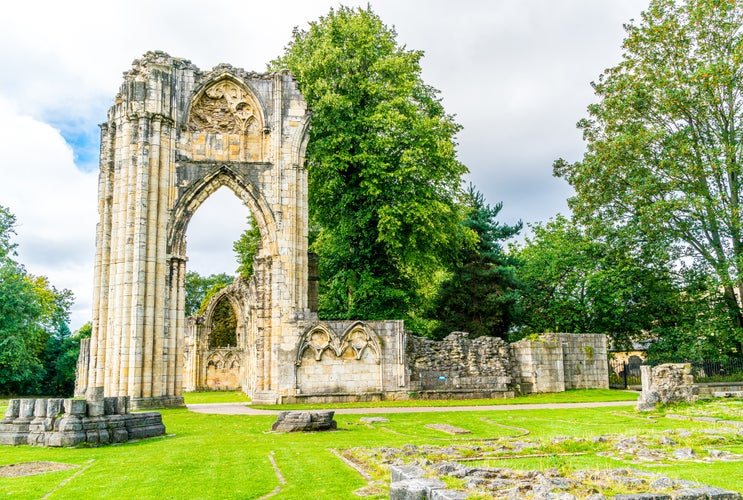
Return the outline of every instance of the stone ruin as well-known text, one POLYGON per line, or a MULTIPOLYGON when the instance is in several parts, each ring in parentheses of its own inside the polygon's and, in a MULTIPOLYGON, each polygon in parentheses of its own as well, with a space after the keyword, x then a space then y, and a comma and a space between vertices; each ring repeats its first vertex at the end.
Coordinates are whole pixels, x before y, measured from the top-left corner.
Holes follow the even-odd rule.
POLYGON ((590 500, 605 500, 609 498, 621 500, 741 500, 740 493, 686 480, 672 479, 657 473, 627 468, 599 470, 579 470, 566 475, 555 469, 524 471, 505 468, 471 467, 458 463, 444 462, 433 467, 439 475, 433 478, 418 466, 390 466, 390 500, 462 500, 470 497, 469 493, 448 488, 442 477, 454 478, 488 492, 493 498, 506 499, 526 498, 572 500, 583 498, 590 500), (640 492, 610 495, 598 493, 575 495, 567 491, 574 488, 595 491, 603 486, 607 489, 619 490, 623 487, 640 492))
POLYGON ((658 403, 667 404, 682 402, 694 402, 696 398, 694 391, 694 379, 691 364, 687 363, 669 363, 656 366, 642 365, 641 370, 642 392, 637 404, 638 411, 649 411, 654 409, 658 403))
POLYGON ((166 431, 159 412, 130 413, 130 400, 129 396, 111 397, 103 397, 101 388, 96 391, 91 391, 90 399, 68 398, 38 398, 10 399, 4 418, 0 422, 0 445, 15 445, 26 444, 34 446, 57 447, 68 447, 82 444, 99 445, 117 443, 163 435, 166 431))
POLYGON ((408 333, 402 321, 322 321, 317 314, 318 262, 308 250, 308 189, 305 159, 311 112, 289 71, 261 74, 222 64, 204 72, 187 60, 149 51, 128 70, 101 129, 101 145, 91 339, 82 343, 74 394, 81 397, 90 388, 103 387, 105 396, 130 398, 132 409, 183 406, 183 391, 240 388, 256 403, 317 403, 408 398, 413 392, 425 397, 506 397, 518 392, 547 392, 586 387, 609 387, 605 336, 557 334, 508 346, 497 339, 470 339, 458 333, 433 344, 408 333), (219 293, 216 299, 228 301, 236 315, 236 345, 216 348, 209 343, 214 302, 203 317, 185 317, 186 230, 193 215, 210 195, 224 186, 246 204, 261 234, 252 276, 219 293))

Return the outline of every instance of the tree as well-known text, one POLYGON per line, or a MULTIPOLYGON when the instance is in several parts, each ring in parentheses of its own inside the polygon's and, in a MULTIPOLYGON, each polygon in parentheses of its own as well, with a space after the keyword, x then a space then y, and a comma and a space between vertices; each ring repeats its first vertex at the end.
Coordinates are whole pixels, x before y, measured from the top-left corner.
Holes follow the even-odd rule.
POLYGON ((85 338, 90 338, 92 331, 92 324, 88 322, 75 332, 71 334, 67 324, 62 325, 54 334, 49 337, 44 354, 44 369, 46 374, 42 390, 43 394, 52 396, 71 397, 74 392, 77 362, 80 350, 80 341, 85 338))
POLYGON ((648 239, 664 239, 676 245, 683 256, 691 257, 702 274, 714 274, 724 297, 732 323, 737 329, 743 326, 741 303, 743 288, 743 238, 741 190, 743 131, 743 2, 739 0, 653 0, 639 22, 627 25, 622 62, 606 71, 593 86, 599 101, 588 108, 589 117, 578 122, 588 146, 582 161, 570 164, 561 159, 555 162, 555 174, 564 178, 575 188, 576 196, 569 202, 578 218, 607 226, 622 227, 648 239))
POLYGON ((485 203, 483 195, 470 185, 466 198, 469 214, 463 225, 477 235, 478 239, 476 247, 465 243, 460 250, 451 277, 443 282, 435 302, 433 315, 440 322, 434 332, 434 338, 442 338, 452 331, 464 330, 475 336, 483 335, 505 337, 515 317, 519 284, 515 276, 516 261, 505 253, 501 243, 517 234, 522 228, 521 222, 513 226, 498 223, 496 219, 502 207, 502 202, 493 207, 485 203))
POLYGON ((522 284, 520 334, 549 332, 594 333, 605 333, 612 339, 616 347, 630 347, 632 340, 645 339, 663 327, 678 327, 681 323, 683 294, 680 281, 668 270, 669 254, 661 247, 634 242, 621 232, 602 229, 600 237, 590 234, 587 229, 574 221, 559 216, 545 224, 531 225, 533 235, 527 238, 523 247, 512 249, 513 254, 521 263, 516 275, 522 284))
POLYGON ((238 263, 237 273, 242 277, 246 279, 251 277, 254 271, 253 267, 254 259, 258 252, 261 242, 261 235, 255 219, 252 214, 248 216, 248 223, 249 227, 242 233, 238 240, 234 242, 233 247, 238 263))
POLYGON ((35 394, 42 388, 46 374, 43 361, 49 339, 55 333, 65 328, 69 318, 69 311, 73 296, 69 290, 58 290, 44 277, 36 277, 27 273, 24 267, 14 260, 16 244, 12 242, 16 218, 7 208, 0 206, 0 393, 13 394, 35 394))
POLYGON ((389 29, 371 9, 340 7, 303 30, 297 29, 283 55, 271 63, 271 70, 287 68, 293 72, 312 112, 312 124, 306 156, 309 181, 309 208, 312 227, 319 229, 312 247, 321 261, 320 314, 329 319, 351 318, 382 319, 414 317, 420 310, 426 288, 458 235, 461 212, 458 204, 461 177, 467 170, 456 158, 454 137, 460 128, 445 112, 436 90, 422 82, 420 63, 423 53, 398 46, 394 29, 389 29))
POLYGON ((190 271, 186 273, 185 294, 185 313, 187 317, 194 314, 201 314, 205 309, 209 299, 220 290, 226 286, 232 283, 234 278, 224 273, 218 274, 214 274, 204 277, 195 272, 190 271))
POLYGON ((235 347, 237 343, 236 331, 237 327, 237 321, 233 307, 228 299, 222 298, 215 307, 212 318, 212 329, 209 339, 209 348, 227 347, 230 346, 235 347))

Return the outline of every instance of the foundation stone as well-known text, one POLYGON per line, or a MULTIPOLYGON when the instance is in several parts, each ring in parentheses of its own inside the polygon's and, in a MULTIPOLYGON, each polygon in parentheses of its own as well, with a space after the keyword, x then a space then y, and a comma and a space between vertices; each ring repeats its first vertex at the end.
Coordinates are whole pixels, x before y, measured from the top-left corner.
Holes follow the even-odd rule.
POLYGON ((125 442, 134 439, 140 439, 163 435, 165 431, 161 415, 156 412, 129 413, 128 397, 108 398, 101 397, 102 391, 87 392, 94 400, 49 398, 25 399, 11 399, 4 418, 0 422, 0 445, 16 445, 25 444, 48 447, 75 446, 84 443, 95 445, 125 442))

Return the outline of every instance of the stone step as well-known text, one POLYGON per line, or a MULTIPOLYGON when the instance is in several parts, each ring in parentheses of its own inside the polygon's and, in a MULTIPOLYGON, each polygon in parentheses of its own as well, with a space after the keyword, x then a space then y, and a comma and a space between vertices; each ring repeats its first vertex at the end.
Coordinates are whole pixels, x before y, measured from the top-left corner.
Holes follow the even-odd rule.
POLYGON ((713 393, 714 398, 715 397, 722 398, 743 398, 743 391, 717 391, 713 393))

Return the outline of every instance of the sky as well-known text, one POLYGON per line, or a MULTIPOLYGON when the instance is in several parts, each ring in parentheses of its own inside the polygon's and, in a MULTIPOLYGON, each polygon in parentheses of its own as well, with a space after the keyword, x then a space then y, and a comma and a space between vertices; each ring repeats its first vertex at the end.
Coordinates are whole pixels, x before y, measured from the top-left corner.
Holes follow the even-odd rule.
MULTIPOLYGON (((262 73, 269 61, 282 53, 295 27, 303 28, 340 3, 322 0, 197 0, 130 0, 126 2, 39 0, 4 4, 0 42, 0 201, 17 217, 18 259, 31 274, 47 276, 55 287, 71 289, 77 298, 70 314, 73 331, 90 319, 97 212, 97 183, 99 128, 131 62, 152 49, 190 60, 204 71, 222 62, 262 73)), ((580 160, 585 147, 576 124, 594 98, 590 82, 621 60, 623 24, 640 17, 649 0, 367 0, 341 2, 350 6, 371 6, 387 25, 396 29, 400 45, 426 53, 421 63, 424 82, 438 89, 446 110, 464 127, 457 137, 459 159, 470 169, 466 181, 474 183, 491 205, 503 201, 500 219, 505 223, 546 221, 559 213, 566 214, 570 187, 551 173, 554 159, 580 160)), ((234 196, 223 189, 214 194, 193 217, 188 230, 188 269, 207 274, 235 271, 232 243, 244 228, 247 211, 234 196)))

